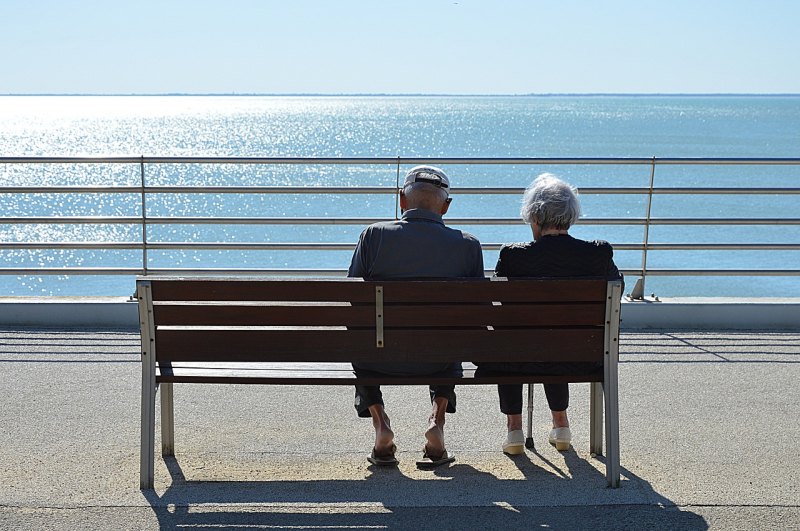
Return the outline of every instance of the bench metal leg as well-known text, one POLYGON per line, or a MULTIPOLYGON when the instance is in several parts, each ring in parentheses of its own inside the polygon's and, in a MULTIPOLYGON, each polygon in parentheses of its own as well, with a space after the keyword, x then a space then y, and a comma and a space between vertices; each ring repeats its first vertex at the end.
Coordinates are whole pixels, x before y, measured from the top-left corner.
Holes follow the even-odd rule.
POLYGON ((156 358, 154 336, 154 327, 152 317, 152 301, 150 287, 150 282, 137 280, 137 294, 140 324, 142 357, 141 362, 142 371, 140 445, 140 489, 152 489, 154 485, 154 458, 155 419, 156 379, 156 358))
POLYGON ((604 378, 603 387, 605 403, 606 468, 608 485, 613 488, 619 487, 620 481, 619 413, 618 372, 619 346, 619 332, 621 285, 620 281, 608 282, 607 292, 604 369, 604 378))
POLYGON ((174 417, 173 394, 173 383, 160 383, 161 401, 161 428, 162 456, 174 456, 174 417))
POLYGON ((533 412, 534 408, 533 403, 534 391, 533 384, 528 384, 527 403, 527 436, 525 444, 526 448, 531 449, 535 449, 535 444, 532 436, 533 420, 533 412))
POLYGON ((141 416, 140 472, 140 489, 152 489, 154 484, 154 456, 155 422, 155 401, 156 397, 155 374, 154 366, 143 361, 142 366, 141 416))
POLYGON ((618 392, 616 366, 613 371, 607 371, 606 383, 604 385, 605 400, 606 434, 606 446, 607 450, 606 463, 606 472, 608 485, 613 488, 619 487, 620 477, 619 423, 618 392))
POLYGON ((590 453, 597 456, 602 455, 603 451, 603 444, 602 440, 603 434, 603 391, 601 383, 593 381, 590 385, 590 453))

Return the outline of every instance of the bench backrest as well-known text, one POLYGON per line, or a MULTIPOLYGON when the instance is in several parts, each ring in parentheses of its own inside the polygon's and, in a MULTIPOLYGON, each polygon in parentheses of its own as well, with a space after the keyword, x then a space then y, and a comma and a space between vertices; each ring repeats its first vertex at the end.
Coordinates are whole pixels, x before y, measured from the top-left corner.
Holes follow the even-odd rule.
POLYGON ((299 362, 391 361, 395 362, 516 361, 602 362, 610 341, 609 327, 618 329, 620 282, 600 279, 424 280, 365 281, 360 279, 193 278, 149 277, 137 278, 137 295, 141 305, 142 337, 149 341, 159 363, 174 361, 299 362))

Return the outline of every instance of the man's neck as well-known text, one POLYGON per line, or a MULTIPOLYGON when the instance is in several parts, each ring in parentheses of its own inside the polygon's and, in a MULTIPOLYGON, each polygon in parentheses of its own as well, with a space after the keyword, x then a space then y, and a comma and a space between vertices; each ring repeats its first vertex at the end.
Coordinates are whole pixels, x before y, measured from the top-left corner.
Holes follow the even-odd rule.
POLYGON ((425 208, 417 207, 419 208, 410 208, 402 210, 402 214, 409 213, 407 212, 413 211, 419 213, 423 213, 427 215, 437 216, 438 217, 442 217, 441 213, 425 208))

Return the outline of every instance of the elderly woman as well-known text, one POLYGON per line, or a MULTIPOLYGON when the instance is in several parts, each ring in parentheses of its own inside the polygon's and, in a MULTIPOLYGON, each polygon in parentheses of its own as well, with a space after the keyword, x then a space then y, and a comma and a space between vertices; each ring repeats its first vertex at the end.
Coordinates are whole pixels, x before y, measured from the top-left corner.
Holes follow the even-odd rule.
MULTIPOLYGON (((521 211, 521 218, 532 227, 534 242, 509 244, 502 247, 495 270, 496 276, 507 277, 574 277, 587 276, 617 279, 622 278, 612 258, 613 254, 611 245, 604 241, 585 241, 570 236, 567 231, 580 217, 580 205, 576 190, 570 185, 551 174, 545 173, 536 178, 524 193, 521 211)), ((522 384, 498 385, 501 411, 507 415, 508 436, 502 447, 505 453, 514 455, 524 453, 524 435, 522 429, 522 384)), ((560 452, 569 449, 571 440, 567 411, 569 400, 568 384, 544 384, 545 393, 552 415, 553 427, 549 435, 549 440, 560 452)), ((569 365, 558 366, 520 363, 480 363, 480 367, 492 370, 552 374, 562 374, 570 369, 569 365)))

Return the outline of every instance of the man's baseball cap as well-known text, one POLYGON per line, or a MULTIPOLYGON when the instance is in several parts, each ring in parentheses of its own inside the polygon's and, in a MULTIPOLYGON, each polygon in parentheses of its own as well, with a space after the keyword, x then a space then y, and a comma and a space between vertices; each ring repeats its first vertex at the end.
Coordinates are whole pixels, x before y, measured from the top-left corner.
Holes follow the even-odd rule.
POLYGON ((413 168, 408 171, 405 178, 404 186, 416 182, 428 183, 443 189, 449 196, 449 191, 450 185, 449 180, 445 173, 439 168, 431 166, 421 165, 413 168))

